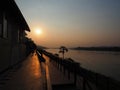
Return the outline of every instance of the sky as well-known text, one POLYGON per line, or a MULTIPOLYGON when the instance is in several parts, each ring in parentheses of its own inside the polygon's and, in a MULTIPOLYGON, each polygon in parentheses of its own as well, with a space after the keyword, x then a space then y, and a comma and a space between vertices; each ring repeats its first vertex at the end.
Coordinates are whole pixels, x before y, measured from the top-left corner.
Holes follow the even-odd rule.
POLYGON ((22 13, 28 24, 32 32, 28 33, 28 37, 32 39, 37 45, 41 45, 47 47, 57 47, 64 46, 69 47, 88 46, 120 46, 120 0, 15 0, 22 13), (42 30, 40 35, 35 32, 37 28, 42 30))

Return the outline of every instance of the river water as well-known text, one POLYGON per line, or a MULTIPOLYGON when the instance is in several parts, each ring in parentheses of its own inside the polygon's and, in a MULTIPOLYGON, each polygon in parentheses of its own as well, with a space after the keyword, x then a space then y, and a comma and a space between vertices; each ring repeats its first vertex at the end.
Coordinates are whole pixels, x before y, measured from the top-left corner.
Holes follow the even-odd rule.
MULTIPOLYGON (((65 54, 65 58, 71 58, 76 61, 80 63, 81 66, 90 70, 94 71, 98 73, 100 73, 104 75, 108 76, 120 81, 120 52, 111 52, 95 51, 88 51, 74 50, 70 50, 66 53, 65 54)), ((59 56, 59 57, 63 57, 62 56, 61 52, 60 54, 58 53, 59 51, 59 49, 47 49, 45 50, 54 54, 56 54, 56 53, 60 55, 59 56)))

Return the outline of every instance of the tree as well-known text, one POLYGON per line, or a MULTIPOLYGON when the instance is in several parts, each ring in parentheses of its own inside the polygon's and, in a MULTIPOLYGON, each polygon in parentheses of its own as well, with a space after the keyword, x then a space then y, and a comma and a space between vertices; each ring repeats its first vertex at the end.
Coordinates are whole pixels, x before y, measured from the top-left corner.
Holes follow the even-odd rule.
POLYGON ((29 55, 30 53, 34 53, 34 49, 35 51, 37 47, 33 40, 31 38, 27 38, 26 36, 25 40, 26 50, 26 54, 29 55))
POLYGON ((64 60, 64 56, 65 52, 68 52, 68 49, 64 46, 62 46, 58 49, 60 49, 59 53, 62 53, 63 57, 64 60))

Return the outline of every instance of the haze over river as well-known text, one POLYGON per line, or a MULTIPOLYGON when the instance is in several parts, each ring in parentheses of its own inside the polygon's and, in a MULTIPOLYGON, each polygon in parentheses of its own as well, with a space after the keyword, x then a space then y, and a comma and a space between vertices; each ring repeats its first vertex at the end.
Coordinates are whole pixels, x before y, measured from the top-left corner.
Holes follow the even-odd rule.
MULTIPOLYGON (((66 53, 65 54, 65 58, 71 58, 76 61, 80 63, 82 67, 83 67, 96 72, 113 78, 120 81, 120 52, 111 52, 95 51, 90 51, 74 50, 70 50, 66 53)), ((62 57, 62 54, 57 52, 59 52, 59 49, 47 49, 45 50, 54 54, 56 53, 59 54, 59 57, 62 57)))

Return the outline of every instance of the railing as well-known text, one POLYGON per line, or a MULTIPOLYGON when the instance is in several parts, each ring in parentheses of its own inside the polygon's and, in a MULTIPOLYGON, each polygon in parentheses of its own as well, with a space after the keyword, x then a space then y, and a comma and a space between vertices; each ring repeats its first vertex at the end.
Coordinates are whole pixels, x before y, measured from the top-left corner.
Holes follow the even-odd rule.
POLYGON ((45 51, 43 53, 47 56, 54 62, 55 62, 57 67, 58 67, 59 70, 63 71, 63 73, 64 75, 66 71, 68 74, 68 76, 69 80, 71 76, 69 76, 73 74, 74 81, 74 85, 80 84, 77 82, 79 82, 78 77, 82 78, 81 79, 81 81, 80 81, 82 85, 82 90, 120 90, 120 82, 113 79, 109 77, 107 77, 101 74, 93 72, 84 68, 79 65, 79 63, 75 62, 76 61, 70 59, 64 60, 52 54, 45 51))

